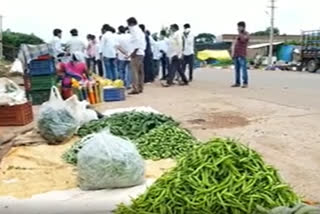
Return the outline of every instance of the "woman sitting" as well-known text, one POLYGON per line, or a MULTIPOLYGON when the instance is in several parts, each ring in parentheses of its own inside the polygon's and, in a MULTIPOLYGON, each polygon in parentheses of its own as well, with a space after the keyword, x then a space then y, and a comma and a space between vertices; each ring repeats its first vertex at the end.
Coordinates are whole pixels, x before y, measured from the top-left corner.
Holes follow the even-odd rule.
POLYGON ((72 78, 73 78, 80 82, 80 81, 84 81, 88 79, 88 76, 87 67, 85 63, 81 61, 81 54, 75 53, 73 53, 71 57, 71 61, 66 63, 62 63, 58 64, 57 71, 58 71, 58 75, 62 81, 62 96, 65 100, 73 95, 72 88, 72 78))

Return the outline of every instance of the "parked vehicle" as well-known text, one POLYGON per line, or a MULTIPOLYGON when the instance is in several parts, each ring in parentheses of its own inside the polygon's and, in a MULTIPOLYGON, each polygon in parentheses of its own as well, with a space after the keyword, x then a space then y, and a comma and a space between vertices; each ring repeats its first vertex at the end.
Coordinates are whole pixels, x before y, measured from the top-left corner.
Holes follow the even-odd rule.
POLYGON ((307 69, 310 72, 316 72, 320 67, 320 30, 313 30, 311 31, 303 31, 302 34, 302 42, 301 55, 302 67, 307 69))

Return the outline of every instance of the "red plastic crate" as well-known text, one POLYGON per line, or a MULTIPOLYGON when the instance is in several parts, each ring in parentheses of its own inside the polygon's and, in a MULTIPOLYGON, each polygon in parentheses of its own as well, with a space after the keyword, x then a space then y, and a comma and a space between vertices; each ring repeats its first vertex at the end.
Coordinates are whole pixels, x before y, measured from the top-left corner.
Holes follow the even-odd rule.
POLYGON ((0 106, 0 126, 21 126, 26 125, 32 122, 33 120, 32 104, 29 102, 23 104, 11 106, 0 106))

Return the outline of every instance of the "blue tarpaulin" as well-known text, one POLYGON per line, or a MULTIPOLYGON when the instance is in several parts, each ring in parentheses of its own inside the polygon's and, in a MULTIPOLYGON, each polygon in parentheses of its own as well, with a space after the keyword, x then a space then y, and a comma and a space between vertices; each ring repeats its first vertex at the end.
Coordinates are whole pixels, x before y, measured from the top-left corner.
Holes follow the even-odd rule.
POLYGON ((291 62, 293 59, 293 52, 295 48, 295 46, 291 45, 282 45, 278 53, 278 60, 281 60, 287 62, 291 62))

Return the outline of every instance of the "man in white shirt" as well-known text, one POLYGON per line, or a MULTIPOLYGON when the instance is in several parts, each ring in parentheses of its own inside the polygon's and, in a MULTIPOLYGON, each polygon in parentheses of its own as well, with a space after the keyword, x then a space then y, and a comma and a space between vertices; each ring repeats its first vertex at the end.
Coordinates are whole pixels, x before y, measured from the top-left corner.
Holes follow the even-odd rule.
POLYGON ((193 74, 194 56, 194 36, 191 31, 191 27, 190 24, 186 24, 184 25, 183 42, 183 72, 185 72, 187 64, 189 68, 189 81, 190 83, 193 79, 193 74))
POLYGON ((130 45, 131 46, 131 50, 128 55, 131 59, 132 82, 132 91, 128 93, 130 94, 138 94, 143 92, 144 80, 144 58, 146 46, 146 42, 145 35, 141 29, 139 28, 137 20, 133 17, 132 17, 127 20, 127 22, 131 36, 130 45))
POLYGON ((78 30, 76 29, 72 29, 70 32, 71 36, 72 36, 70 40, 67 43, 67 48, 68 52, 72 55, 74 53, 81 53, 81 57, 80 61, 86 62, 85 61, 85 52, 86 46, 84 42, 78 37, 78 30))
POLYGON ((181 79, 184 82, 180 85, 188 85, 188 81, 182 69, 182 61, 183 43, 181 34, 179 32, 179 26, 176 24, 174 24, 170 26, 171 34, 169 41, 168 55, 170 63, 170 65, 169 74, 167 79, 167 83, 162 86, 167 87, 171 86, 176 75, 176 71, 180 75, 181 79))
POLYGON ((163 30, 160 32, 161 40, 159 42, 159 47, 161 54, 161 58, 160 58, 162 70, 162 75, 161 80, 165 80, 167 77, 169 69, 169 60, 167 55, 168 51, 168 39, 166 37, 166 32, 167 31, 163 30))
POLYGON ((157 37, 155 36, 154 38, 150 37, 152 51, 153 53, 153 65, 154 77, 156 78, 159 74, 160 65, 160 61, 161 55, 159 42, 157 37))
POLYGON ((99 49, 101 49, 99 51, 102 55, 106 71, 106 78, 110 79, 111 80, 116 80, 118 76, 117 73, 116 59, 118 42, 117 35, 113 32, 115 32, 114 28, 107 24, 104 24, 102 28, 104 33, 102 37, 99 49))
POLYGON ((126 88, 129 88, 131 84, 131 80, 129 72, 130 57, 129 59, 126 55, 126 53, 128 53, 131 51, 130 44, 131 35, 127 33, 127 28, 123 26, 119 26, 118 31, 119 32, 118 39, 118 46, 119 44, 118 51, 118 70, 120 79, 121 79, 124 81, 126 88))
POLYGON ((58 29, 54 29, 53 32, 53 38, 50 43, 53 49, 54 53, 55 58, 63 56, 65 54, 63 49, 61 40, 62 36, 62 30, 58 29))

